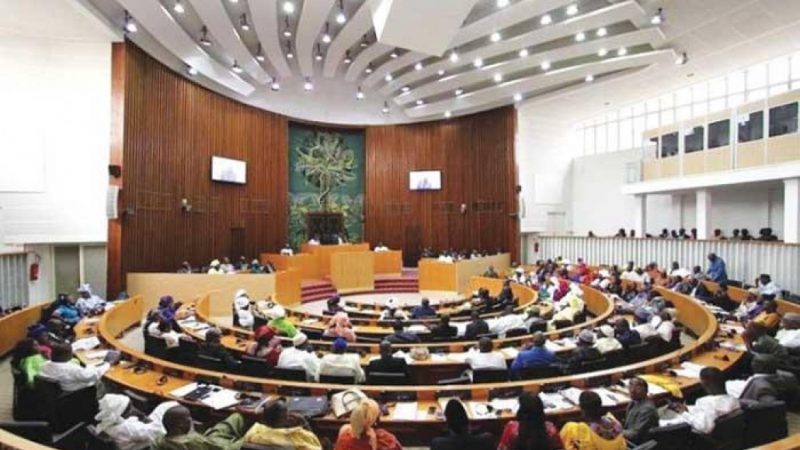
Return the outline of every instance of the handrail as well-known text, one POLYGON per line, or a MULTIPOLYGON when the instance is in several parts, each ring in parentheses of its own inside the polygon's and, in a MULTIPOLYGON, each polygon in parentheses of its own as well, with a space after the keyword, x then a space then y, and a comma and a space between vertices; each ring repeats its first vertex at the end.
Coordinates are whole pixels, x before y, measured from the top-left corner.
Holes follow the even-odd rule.
MULTIPOLYGON (((776 302, 778 306, 778 312, 782 314, 789 312, 800 313, 800 305, 795 303, 777 298, 776 302)), ((748 296, 747 290, 733 286, 728 286, 728 290, 729 298, 735 302, 740 303, 745 300, 748 296)), ((712 281, 703 281, 704 284, 709 291, 713 294, 718 290, 719 284, 712 281)))

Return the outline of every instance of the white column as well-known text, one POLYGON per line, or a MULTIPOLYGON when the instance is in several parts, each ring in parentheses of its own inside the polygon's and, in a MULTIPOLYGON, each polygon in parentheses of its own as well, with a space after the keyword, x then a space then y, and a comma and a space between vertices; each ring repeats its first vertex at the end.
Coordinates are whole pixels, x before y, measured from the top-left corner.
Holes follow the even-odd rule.
POLYGON ((644 194, 634 195, 634 229, 637 237, 640 238, 644 237, 647 229, 647 196, 644 194))
POLYGON ((800 243, 800 178, 788 179, 784 181, 784 242, 793 244, 800 243))
POLYGON ((712 204, 711 193, 705 189, 700 189, 696 191, 696 217, 697 239, 710 239, 713 235, 711 211, 712 204))
POLYGON ((677 230, 684 227, 683 194, 673 194, 671 199, 672 207, 672 219, 673 221, 668 228, 671 230, 677 230))

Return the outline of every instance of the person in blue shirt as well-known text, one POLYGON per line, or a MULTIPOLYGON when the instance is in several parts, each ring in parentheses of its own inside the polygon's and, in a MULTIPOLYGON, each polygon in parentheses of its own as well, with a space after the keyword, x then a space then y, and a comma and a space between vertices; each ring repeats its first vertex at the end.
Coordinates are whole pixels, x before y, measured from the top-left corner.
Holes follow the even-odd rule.
POLYGON ((532 335, 533 347, 526 350, 521 351, 514 360, 511 366, 512 372, 527 368, 542 367, 550 365, 556 362, 556 358, 554 354, 544 346, 546 341, 543 333, 537 332, 532 335))
POLYGON ((436 310, 430 306, 430 300, 427 298, 423 298, 421 301, 421 305, 415 307, 412 311, 411 315, 412 319, 419 319, 427 317, 432 317, 437 315, 436 310))
POLYGON ((59 294, 57 301, 58 305, 52 314, 70 326, 74 325, 81 320, 82 314, 75 304, 75 300, 66 294, 59 294))
POLYGON ((726 266, 724 260, 713 253, 709 253, 708 258, 710 265, 707 271, 708 277, 713 281, 717 283, 722 283, 727 282, 728 278, 727 277, 726 266))

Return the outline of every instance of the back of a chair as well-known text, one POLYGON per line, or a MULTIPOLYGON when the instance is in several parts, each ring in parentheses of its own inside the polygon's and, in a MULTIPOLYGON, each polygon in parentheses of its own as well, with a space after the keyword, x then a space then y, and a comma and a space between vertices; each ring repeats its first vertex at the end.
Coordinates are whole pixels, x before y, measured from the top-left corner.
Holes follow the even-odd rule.
POLYGON ((117 450, 117 447, 113 440, 106 434, 98 431, 93 425, 87 426, 88 441, 87 443, 89 448, 93 450, 117 450))
POLYGON ((467 376, 460 376, 460 377, 445 379, 441 379, 437 381, 437 385, 454 385, 467 384, 471 384, 471 379, 467 376))
POLYGON ((545 365, 547 366, 531 367, 515 371, 515 378, 522 380, 538 379, 545 378, 555 377, 563 375, 563 369, 557 365, 545 365))
POLYGON ((606 358, 602 357, 601 358, 590 360, 581 361, 575 371, 577 373, 584 373, 602 370, 608 368, 608 363, 606 358))
POLYGON ((305 369, 283 368, 274 367, 270 373, 270 377, 282 380, 304 382, 307 378, 305 369))
POLYGON ((52 430, 49 423, 45 421, 0 421, 0 429, 4 430, 21 437, 40 444, 47 445, 52 443, 52 430))
POLYGON ((681 450, 690 448, 692 438, 691 425, 684 423, 678 424, 651 428, 648 433, 651 440, 656 441, 658 450, 681 450))
POLYGON ((479 369, 473 371, 472 379, 474 383, 489 383, 504 382, 509 380, 509 375, 507 369, 479 369))
POLYGON ((760 403, 749 405, 744 405, 743 409, 745 416, 746 427, 745 438, 745 445, 747 448, 754 447, 764 444, 782 439, 788 436, 788 426, 786 414, 786 404, 783 402, 773 402, 769 403, 760 403))
POLYGON ((344 384, 349 385, 356 384, 356 380, 355 376, 322 374, 320 374, 319 379, 320 383, 339 384, 344 384))
POLYGON ((744 448, 746 424, 744 411, 738 410, 718 418, 713 431, 710 437, 715 443, 715 450, 738 450, 744 448))
POLYGON ((367 377, 367 383, 373 385, 401 385, 406 384, 407 376, 405 373, 378 372, 370 372, 367 377))
POLYGON ((631 450, 655 450, 659 448, 658 443, 657 441, 651 440, 630 449, 631 450))
POLYGON ((266 378, 270 377, 272 369, 269 367, 264 359, 246 355, 242 355, 240 358, 241 364, 240 369, 241 373, 248 376, 266 378))
POLYGON ((207 354, 201 352, 196 355, 196 363, 200 368, 212 371, 225 371, 225 366, 222 360, 207 354))
POLYGON ((651 350, 647 341, 643 341, 638 344, 632 345, 627 348, 627 360, 628 364, 637 362, 642 361, 646 359, 651 350))
POLYGON ((510 338, 524 336, 528 334, 528 330, 525 328, 515 328, 508 331, 507 331, 505 336, 506 338, 510 338))
POLYGON ((61 391, 59 381, 38 375, 35 381, 35 388, 37 404, 41 413, 41 417, 49 422, 51 427, 55 433, 65 432, 78 423, 92 421, 98 409, 97 394, 97 387, 93 386, 70 392, 61 391))

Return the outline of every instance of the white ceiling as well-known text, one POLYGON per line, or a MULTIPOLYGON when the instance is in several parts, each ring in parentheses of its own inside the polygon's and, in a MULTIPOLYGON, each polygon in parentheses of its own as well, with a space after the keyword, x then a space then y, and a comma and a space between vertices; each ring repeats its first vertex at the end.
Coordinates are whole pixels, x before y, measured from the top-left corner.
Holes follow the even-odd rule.
MULTIPOLYGON (((432 12, 414 22, 407 10, 398 12, 397 21, 382 24, 392 42, 404 39, 396 25, 406 28, 408 47, 421 48, 429 36, 432 50, 445 36, 452 36, 445 53, 431 55, 377 42, 372 16, 387 0, 290 0, 296 9, 291 15, 283 11, 284 0, 181 0, 185 13, 179 14, 172 10, 177 0, 68 0, 89 5, 99 17, 121 30, 126 8, 139 27, 127 37, 174 70, 185 74, 187 64, 198 70, 195 82, 251 105, 306 120, 347 124, 397 123, 438 119, 514 103, 515 94, 528 106, 546 111, 551 120, 574 121, 719 74, 728 70, 796 50, 800 41, 800 0, 511 0, 501 9, 495 0, 477 0, 458 30, 451 31, 452 14, 432 12), (650 23, 651 14, 661 6, 667 20, 657 27, 650 23), (678 51, 689 54, 690 64, 677 67, 673 62, 678 51), (204 25, 213 44, 208 48, 197 43, 204 25), (303 90, 304 78, 313 81, 313 91, 303 90), (269 89, 273 79, 281 83, 279 92, 269 89), (456 63, 448 60, 453 49, 460 55, 456 63), (239 75, 231 70, 234 61, 244 70, 239 75), (606 27, 608 36, 598 37, 595 30, 606 27), (346 20, 342 25, 336 21, 341 8, 346 20), (581 43, 574 38, 579 31, 588 37, 581 43), (598 57, 598 48, 609 49, 608 56, 598 57), (552 16, 552 23, 542 24, 544 14, 552 16), (568 16, 567 9, 574 4, 578 12, 568 16), (489 38, 494 32, 502 34, 498 42, 489 38), (482 68, 472 65, 476 58, 483 59, 482 68), (243 14, 251 30, 242 30, 243 14), (617 56, 619 47, 626 47, 627 55, 617 56), (595 78, 590 84, 583 81, 588 74, 595 78), (384 103, 389 106, 389 114, 381 113, 384 103), (544 61, 551 63, 548 71, 541 68, 544 61), (529 52, 527 57, 518 56, 523 48, 529 52), (326 30, 332 41, 323 42, 326 30), (355 97, 360 88, 365 98, 355 97), (456 88, 465 91, 456 97, 456 88)), ((30 0, 37 4, 60 3, 56 0, 30 0)))

